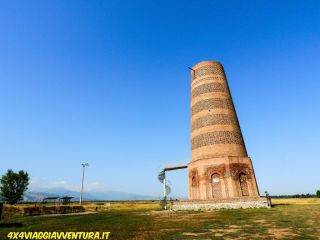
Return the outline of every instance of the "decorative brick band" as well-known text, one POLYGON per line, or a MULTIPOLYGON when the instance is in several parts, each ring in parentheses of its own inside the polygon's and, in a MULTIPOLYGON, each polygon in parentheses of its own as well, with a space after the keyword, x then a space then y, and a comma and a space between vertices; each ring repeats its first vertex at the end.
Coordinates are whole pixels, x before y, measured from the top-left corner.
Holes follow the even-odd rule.
POLYGON ((248 179, 251 179, 253 174, 253 173, 249 165, 245 163, 231 163, 230 166, 231 175, 234 179, 238 179, 240 173, 244 173, 246 174, 248 179))
POLYGON ((200 82, 210 81, 219 82, 224 82, 226 81, 224 77, 223 76, 215 75, 217 76, 204 77, 206 78, 198 79, 192 79, 192 85, 194 85, 200 82))
POLYGON ((231 109, 232 111, 233 107, 232 100, 230 99, 212 98, 208 99, 207 99, 200 101, 193 105, 191 111, 192 115, 204 110, 209 110, 214 108, 231 109))
POLYGON ((194 79, 195 79, 202 76, 210 74, 220 75, 224 76, 224 71, 222 66, 220 65, 207 65, 202 67, 201 67, 194 71, 193 78, 194 79))
POLYGON ((197 87, 193 89, 192 93, 192 97, 195 97, 202 94, 213 92, 219 92, 226 93, 227 91, 227 90, 224 84, 220 83, 210 83, 208 84, 204 84, 197 87))
POLYGON ((196 136, 191 141, 191 149, 193 150, 201 147, 218 144, 234 144, 243 145, 243 140, 240 132, 232 131, 217 131, 215 132, 210 132, 196 136))
POLYGON ((207 115, 199 118, 195 120, 192 124, 191 129, 193 131, 199 128, 215 125, 230 125, 237 124, 237 122, 234 116, 233 115, 221 114, 210 114, 212 115, 207 115))

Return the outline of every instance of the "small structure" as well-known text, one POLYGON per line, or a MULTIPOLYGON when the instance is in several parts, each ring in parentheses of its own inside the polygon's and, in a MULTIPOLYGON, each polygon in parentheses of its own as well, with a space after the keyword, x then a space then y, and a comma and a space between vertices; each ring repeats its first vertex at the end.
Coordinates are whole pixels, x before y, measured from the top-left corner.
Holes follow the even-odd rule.
POLYGON ((71 201, 72 198, 73 200, 73 197, 72 197, 64 196, 66 197, 61 197, 60 199, 60 203, 62 203, 64 205, 70 205, 71 201))
POLYGON ((56 205, 56 201, 60 198, 58 197, 47 197, 43 198, 43 199, 41 203, 44 204, 49 203, 53 203, 54 207, 56 205))
POLYGON ((24 216, 44 215, 51 214, 58 214, 75 213, 84 212, 85 210, 86 209, 82 206, 76 205, 71 205, 71 199, 73 199, 73 197, 66 196, 64 197, 46 197, 41 201, 41 205, 40 206, 30 207, 25 207, 23 208, 23 212, 24 216), (46 206, 47 203, 52 203, 47 205, 46 206))

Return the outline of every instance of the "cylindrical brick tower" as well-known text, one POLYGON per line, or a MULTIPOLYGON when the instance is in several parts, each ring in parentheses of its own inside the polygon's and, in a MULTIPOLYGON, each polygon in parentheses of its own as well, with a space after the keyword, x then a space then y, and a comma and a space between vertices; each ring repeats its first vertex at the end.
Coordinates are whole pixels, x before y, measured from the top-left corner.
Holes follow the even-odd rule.
POLYGON ((232 99, 223 67, 219 62, 211 61, 197 63, 191 70, 191 162, 188 166, 189 170, 189 199, 202 199, 200 200, 256 196, 260 195, 259 194, 250 158, 248 156, 232 99))

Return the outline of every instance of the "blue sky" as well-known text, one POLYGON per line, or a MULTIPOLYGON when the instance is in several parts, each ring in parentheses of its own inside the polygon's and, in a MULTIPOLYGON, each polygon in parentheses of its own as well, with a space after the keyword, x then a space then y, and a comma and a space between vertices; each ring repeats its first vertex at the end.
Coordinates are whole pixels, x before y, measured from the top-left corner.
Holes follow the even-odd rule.
MULTIPOLYGON (((165 165, 187 162, 190 156, 190 84, 188 67, 202 60, 218 60, 224 65, 242 129, 248 152, 253 162, 260 191, 268 190, 272 194, 313 193, 320 188, 319 170, 320 166, 319 156, 320 110, 319 106, 320 70, 320 3, 316 1, 167 1, 123 1, 0 1, 0 174, 4 174, 7 169, 27 170, 31 178, 30 190, 62 187, 74 190, 80 189, 81 162, 90 162, 86 174, 86 189, 93 192, 110 190, 160 196, 162 188, 157 179, 157 172, 165 165)), ((187 192, 187 172, 182 170, 168 173, 173 195, 183 197, 187 192)))

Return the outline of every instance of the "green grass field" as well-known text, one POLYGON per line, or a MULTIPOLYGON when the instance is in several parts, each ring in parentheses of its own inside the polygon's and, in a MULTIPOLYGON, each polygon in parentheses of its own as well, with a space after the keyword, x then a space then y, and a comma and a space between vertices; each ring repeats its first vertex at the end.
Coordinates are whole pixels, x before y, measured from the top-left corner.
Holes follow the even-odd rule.
POLYGON ((213 239, 320 239, 320 199, 282 199, 272 201, 276 205, 271 209, 253 209, 223 210, 207 212, 181 212, 161 211, 158 203, 146 202, 137 202, 111 203, 111 205, 91 204, 85 204, 88 211, 93 210, 94 214, 76 215, 23 217, 16 211, 12 208, 6 206, 4 215, 0 225, 0 239, 6 239, 6 235, 11 231, 111 231, 109 239, 213 239))

